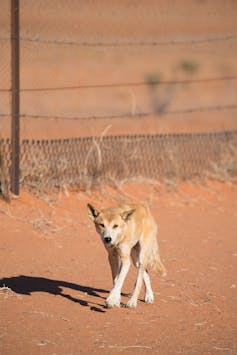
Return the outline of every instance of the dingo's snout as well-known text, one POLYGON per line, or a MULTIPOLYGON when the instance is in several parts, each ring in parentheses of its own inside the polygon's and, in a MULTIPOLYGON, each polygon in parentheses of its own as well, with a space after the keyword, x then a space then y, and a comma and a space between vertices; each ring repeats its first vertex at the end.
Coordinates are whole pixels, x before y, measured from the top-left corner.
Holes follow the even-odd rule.
POLYGON ((107 244, 111 243, 112 239, 111 237, 105 237, 104 240, 105 243, 107 244))

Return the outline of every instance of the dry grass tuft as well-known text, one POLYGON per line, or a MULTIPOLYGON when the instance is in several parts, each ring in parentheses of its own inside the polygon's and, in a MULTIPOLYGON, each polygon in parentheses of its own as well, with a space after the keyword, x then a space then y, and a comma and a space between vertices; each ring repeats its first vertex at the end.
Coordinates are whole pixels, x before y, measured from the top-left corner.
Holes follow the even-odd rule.
POLYGON ((0 288, 0 296, 1 294, 4 295, 4 298, 9 298, 7 297, 11 296, 15 295, 15 292, 13 291, 8 287, 4 285, 1 287, 0 288))
POLYGON ((211 165, 211 169, 207 173, 207 177, 210 178, 223 182, 227 181, 236 182, 237 180, 237 146, 233 144, 230 143, 225 147, 218 163, 214 162, 211 165))

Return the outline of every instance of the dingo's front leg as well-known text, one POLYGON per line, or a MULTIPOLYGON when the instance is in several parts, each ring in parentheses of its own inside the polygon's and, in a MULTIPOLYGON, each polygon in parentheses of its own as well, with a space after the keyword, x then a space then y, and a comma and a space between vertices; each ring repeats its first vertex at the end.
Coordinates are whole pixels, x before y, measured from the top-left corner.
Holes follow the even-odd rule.
POLYGON ((143 265, 140 265, 138 269, 138 273, 137 278, 133 292, 130 300, 128 301, 126 306, 130 308, 134 308, 137 306, 137 302, 138 298, 141 288, 144 276, 145 269, 144 269, 143 265))
POLYGON ((111 269, 113 282, 113 284, 114 286, 118 277, 121 266, 121 264, 119 256, 117 252, 118 251, 110 251, 109 254, 109 261, 111 269))
POLYGON ((129 257, 125 257, 127 258, 123 258, 121 262, 121 268, 117 277, 115 281, 114 286, 111 291, 107 299, 106 300, 106 305, 108 308, 119 307, 120 307, 121 294, 121 290, 125 279, 130 267, 130 261, 129 257))

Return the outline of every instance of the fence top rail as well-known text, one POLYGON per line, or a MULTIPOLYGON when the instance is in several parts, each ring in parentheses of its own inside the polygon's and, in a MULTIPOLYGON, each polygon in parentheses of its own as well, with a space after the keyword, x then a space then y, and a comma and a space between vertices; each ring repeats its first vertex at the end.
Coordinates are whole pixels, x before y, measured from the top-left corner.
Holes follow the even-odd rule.
MULTIPOLYGON (((106 140, 110 140, 133 139, 142 139, 146 138, 155 139, 159 138, 162 139, 167 139, 172 138, 176 139, 202 137, 221 137, 236 136, 237 139, 237 128, 236 130, 216 131, 197 132, 175 133, 146 134, 135 134, 115 135, 111 135, 100 137, 102 136, 91 136, 71 138, 49 139, 22 139, 20 144, 26 145, 31 144, 35 145, 42 144, 46 145, 49 144, 57 144, 73 142, 99 140, 103 141, 106 140)), ((0 138, 0 144, 11 144, 11 138, 0 138)))

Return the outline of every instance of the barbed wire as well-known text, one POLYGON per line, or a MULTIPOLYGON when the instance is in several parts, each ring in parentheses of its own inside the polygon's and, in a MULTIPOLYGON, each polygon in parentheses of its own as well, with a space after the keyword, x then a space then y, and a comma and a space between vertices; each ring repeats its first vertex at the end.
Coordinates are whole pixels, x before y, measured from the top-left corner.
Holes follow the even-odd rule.
MULTIPOLYGON (((198 107, 182 109, 170 110, 166 110, 161 113, 153 111, 149 112, 145 112, 127 113, 123 113, 103 115, 98 115, 76 116, 71 116, 49 115, 39 114, 23 113, 19 116, 22 118, 49 119, 56 119, 77 120, 100 119, 114 119, 118 118, 119 119, 134 118, 134 119, 143 117, 152 116, 162 116, 170 114, 170 115, 181 114, 185 114, 199 112, 212 111, 233 110, 237 109, 237 104, 232 104, 230 105, 218 105, 202 107, 198 107)), ((1 115, 9 116, 9 114, 0 114, 1 115)))
MULTIPOLYGON (((72 86, 52 87, 27 88, 20 89, 20 92, 28 92, 51 91, 60 91, 73 90, 88 89, 92 89, 109 88, 138 86, 159 85, 182 84, 195 84, 212 82, 221 81, 229 81, 236 80, 237 76, 234 75, 232 76, 219 77, 195 79, 172 80, 155 80, 150 83, 148 81, 134 82, 113 83, 95 84, 89 84, 72 86)), ((11 89, 0 89, 0 92, 11 92, 11 89)))
POLYGON ((145 81, 137 82, 112 83, 99 84, 95 84, 87 85, 89 84, 74 86, 55 87, 43 88, 25 88, 21 89, 22 92, 33 91, 50 91, 69 90, 90 89, 105 88, 122 87, 139 86, 156 85, 179 84, 184 84, 201 83, 217 81, 227 81, 236 80, 237 76, 229 76, 225 77, 207 78, 199 79, 175 80, 171 80, 163 81, 155 80, 150 83, 145 81))
MULTIPOLYGON (((74 46, 97 47, 112 47, 135 46, 133 47, 140 46, 153 46, 186 45, 197 45, 215 42, 231 41, 237 39, 237 34, 229 34, 224 36, 218 37, 210 37, 198 39, 187 39, 183 40, 175 39, 171 39, 166 41, 156 40, 156 39, 148 41, 133 41, 121 42, 117 41, 105 42, 99 41, 95 42, 91 41, 76 40, 72 40, 62 39, 63 40, 55 39, 45 39, 38 36, 32 37, 21 36, 20 41, 26 42, 30 42, 46 44, 53 45, 74 46)), ((11 40, 11 37, 0 37, 0 41, 11 40)))
POLYGON ((202 39, 198 39, 180 40, 174 39, 167 41, 152 40, 150 41, 139 41, 117 42, 113 41, 109 42, 91 42, 87 41, 65 40, 55 40, 38 38, 28 37, 21 37, 20 40, 27 42, 37 42, 46 44, 57 45, 85 46, 88 47, 110 47, 133 46, 156 46, 179 45, 186 45, 184 44, 192 45, 205 44, 205 43, 225 41, 236 39, 237 35, 227 35, 222 37, 211 37, 202 39))
POLYGON ((0 92, 11 92, 13 90, 9 89, 0 89, 0 92))

